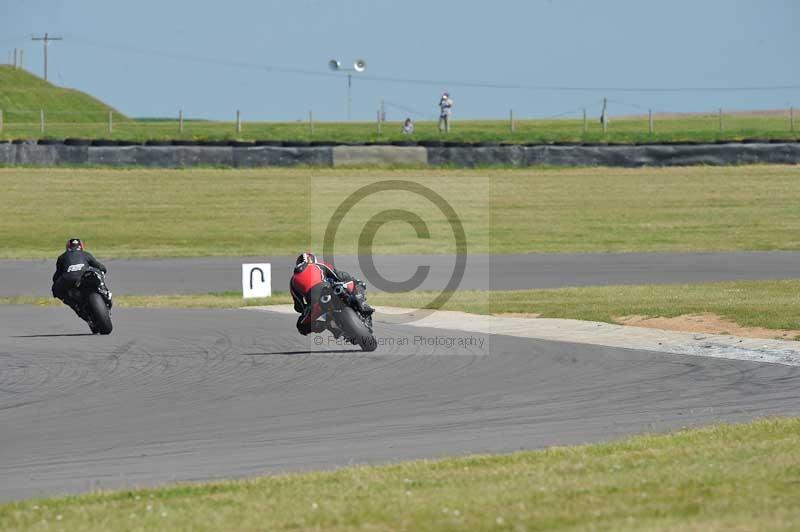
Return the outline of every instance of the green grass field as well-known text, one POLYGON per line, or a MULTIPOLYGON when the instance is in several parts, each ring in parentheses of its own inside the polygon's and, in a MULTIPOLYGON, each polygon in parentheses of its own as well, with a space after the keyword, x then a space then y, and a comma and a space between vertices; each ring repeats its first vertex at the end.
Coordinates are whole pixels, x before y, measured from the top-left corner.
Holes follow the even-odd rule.
POLYGON ((797 444, 800 419, 767 419, 744 425, 722 425, 661 435, 646 435, 598 445, 561 447, 496 456, 471 456, 379 466, 358 466, 332 471, 149 489, 97 493, 0 505, 0 522, 5 531, 34 530, 417 530, 797 530, 800 524, 800 450, 797 444))
MULTIPOLYGON (((509 291, 456 291, 442 309, 482 314, 524 313, 539 314, 543 317, 575 319, 615 323, 617 318, 625 316, 669 317, 708 313, 722 317, 744 327, 758 327, 776 330, 776 338, 779 330, 800 330, 800 280, 781 280, 777 281, 738 281, 676 285, 631 285, 509 291)), ((172 308, 223 308, 292 303, 288 293, 277 293, 267 299, 242 299, 240 293, 212 294, 140 296, 136 295, 119 295, 114 299, 117 307, 172 308)), ((368 293, 371 304, 413 308, 425 307, 438 293, 420 291, 400 294, 368 293)), ((23 297, 0 298, 0 304, 29 304, 47 306, 61 306, 60 302, 51 298, 23 297)))
MULTIPOLYGON (((350 192, 363 185, 385 180, 410 180, 430 187, 451 203, 465 226, 469 253, 717 251, 726 250, 800 250, 800 165, 643 169, 397 170, 272 169, 250 170, 213 169, 187 170, 36 169, 0 168, 3 213, 0 217, 0 258, 54 258, 69 235, 80 235, 100 258, 192 256, 290 255, 310 245, 318 248, 332 210, 350 192)), ((395 221, 382 227, 375 236, 375 253, 452 253, 455 248, 447 217, 429 202, 402 192, 378 194, 347 216, 336 239, 336 254, 354 253, 359 235, 370 217, 390 205, 416 211, 430 227, 430 239, 419 239, 409 225, 395 221)))

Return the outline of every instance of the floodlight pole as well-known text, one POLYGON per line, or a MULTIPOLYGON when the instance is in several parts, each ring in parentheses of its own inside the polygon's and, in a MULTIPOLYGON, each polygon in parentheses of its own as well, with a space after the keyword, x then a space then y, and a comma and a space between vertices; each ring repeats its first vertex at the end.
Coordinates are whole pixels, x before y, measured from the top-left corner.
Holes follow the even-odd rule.
POLYGON ((330 69, 335 72, 347 72, 347 120, 351 121, 352 99, 352 74, 354 73, 363 72, 366 68, 366 62, 362 59, 357 59, 354 63, 352 68, 343 67, 339 61, 335 59, 331 59, 328 64, 330 69))
POLYGON ((43 41, 44 59, 44 80, 47 81, 48 79, 48 45, 50 41, 59 41, 64 39, 61 37, 50 37, 48 33, 45 33, 43 37, 32 37, 32 41, 43 41))
POLYGON ((347 120, 350 121, 351 119, 351 113, 352 99, 351 95, 352 81, 352 74, 348 72, 348 97, 347 116, 347 120))

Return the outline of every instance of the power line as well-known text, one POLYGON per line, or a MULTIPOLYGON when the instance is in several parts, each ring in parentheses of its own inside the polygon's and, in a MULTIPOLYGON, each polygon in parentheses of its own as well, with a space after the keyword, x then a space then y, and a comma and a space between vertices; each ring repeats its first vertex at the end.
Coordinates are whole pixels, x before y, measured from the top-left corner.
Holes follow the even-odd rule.
MULTIPOLYGON (((363 75, 359 79, 379 83, 410 85, 420 85, 503 90, 518 90, 534 92, 594 92, 617 93, 671 93, 734 92, 764 92, 800 90, 800 85, 789 84, 781 85, 760 85, 725 87, 702 87, 694 86, 672 87, 638 87, 596 86, 544 85, 511 84, 477 81, 410 78, 368 75, 363 75)), ((323 71, 241 61, 219 59, 193 55, 93 41, 70 36, 70 42, 80 45, 141 55, 152 56, 179 61, 185 61, 269 72, 332 78, 335 74, 323 71)))
POLYGON ((103 43, 70 36, 70 43, 89 47, 123 52, 151 57, 156 57, 179 61, 191 62, 221 66, 278 73, 305 75, 333 78, 339 78, 336 74, 330 72, 255 63, 245 61, 227 60, 159 50, 123 45, 103 43))
POLYGON ((413 115, 427 119, 435 119, 436 115, 432 113, 418 111, 409 107, 386 100, 383 101, 387 106, 398 109, 407 113, 413 115))
POLYGON ((654 93, 705 92, 758 92, 796 90, 800 90, 800 85, 751 86, 743 87, 666 87, 662 88, 650 87, 607 87, 544 85, 503 84, 498 83, 448 80, 429 80, 408 78, 363 76, 362 80, 369 81, 424 85, 451 86, 492 89, 519 90, 542 92, 589 92, 654 93))

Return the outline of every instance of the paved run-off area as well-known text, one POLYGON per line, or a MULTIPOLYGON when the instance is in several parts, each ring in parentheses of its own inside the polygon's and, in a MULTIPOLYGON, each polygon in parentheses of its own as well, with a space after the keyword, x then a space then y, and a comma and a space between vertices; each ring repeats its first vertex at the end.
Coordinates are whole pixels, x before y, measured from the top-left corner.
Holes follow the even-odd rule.
POLYGON ((17 499, 38 495, 257 474, 473 452, 498 452, 552 445, 606 440, 624 435, 725 421, 747 420, 764 415, 797 415, 800 411, 800 367, 690 356, 383 323, 377 324, 379 335, 390 340, 376 353, 366 354, 347 346, 297 336, 292 315, 241 310, 114 310, 115 333, 108 337, 91 336, 67 308, 0 307, 0 426, 14 428, 0 431, 0 500, 17 499))

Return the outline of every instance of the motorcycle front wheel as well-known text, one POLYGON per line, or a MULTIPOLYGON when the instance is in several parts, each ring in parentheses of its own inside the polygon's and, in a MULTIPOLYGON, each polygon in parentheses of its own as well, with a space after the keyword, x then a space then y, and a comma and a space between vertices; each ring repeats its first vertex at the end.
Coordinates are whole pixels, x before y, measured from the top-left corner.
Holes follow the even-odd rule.
POLYGON ((340 311, 336 313, 336 321, 344 333, 344 336, 353 343, 360 346, 363 351, 368 352, 375 351, 377 344, 375 337, 369 329, 359 317, 354 310, 348 307, 343 307, 340 311))

